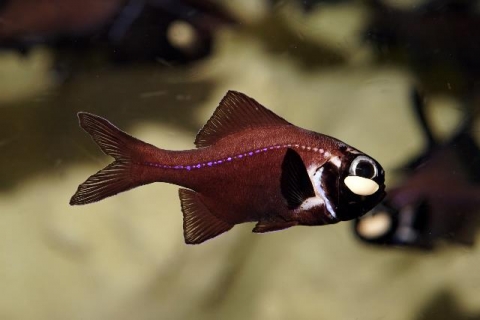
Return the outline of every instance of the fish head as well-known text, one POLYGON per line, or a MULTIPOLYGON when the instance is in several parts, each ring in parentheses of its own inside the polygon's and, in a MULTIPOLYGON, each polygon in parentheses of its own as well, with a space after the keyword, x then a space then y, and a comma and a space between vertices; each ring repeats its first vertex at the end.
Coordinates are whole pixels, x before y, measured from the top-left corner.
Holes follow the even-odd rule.
POLYGON ((432 227, 431 220, 433 217, 431 214, 431 208, 428 202, 424 199, 404 206, 400 206, 390 199, 390 193, 388 198, 374 208, 371 212, 360 219, 356 219, 354 223, 354 232, 358 238, 367 243, 381 245, 388 245, 412 247, 427 249, 433 248, 436 232, 432 227))
POLYGON ((399 228, 400 213, 397 207, 391 205, 384 200, 374 208, 367 214, 360 218, 354 220, 354 233, 358 238, 367 243, 385 245, 398 245, 399 243, 395 240, 395 236, 399 228))
POLYGON ((334 156, 322 166, 320 171, 321 175, 320 179, 323 196, 327 205, 327 209, 334 218, 338 221, 343 221, 355 219, 363 215, 376 206, 386 196, 385 187, 385 174, 384 170, 378 162, 369 156, 355 150, 353 152, 347 149, 340 155, 334 156))

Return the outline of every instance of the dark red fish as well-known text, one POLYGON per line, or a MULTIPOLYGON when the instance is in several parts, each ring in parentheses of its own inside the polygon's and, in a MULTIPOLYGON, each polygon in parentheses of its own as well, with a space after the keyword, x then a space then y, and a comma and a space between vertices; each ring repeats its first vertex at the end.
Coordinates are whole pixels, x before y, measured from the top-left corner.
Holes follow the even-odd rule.
MULTIPOLYGON (((433 249, 443 241, 470 246, 474 244, 478 227, 480 209, 480 184, 469 181, 472 177, 462 161, 468 159, 474 163, 474 149, 461 150, 465 145, 459 144, 465 141, 464 137, 458 137, 464 140, 455 139, 454 143, 440 147, 432 153, 426 161, 401 184, 390 190, 384 201, 373 209, 371 214, 355 221, 354 232, 362 241, 383 246, 388 245, 400 246, 424 249, 433 249), (468 151, 463 153, 458 151, 468 151)), ((477 163, 480 158, 477 156, 477 163)))
POLYGON ((413 109, 427 143, 425 150, 408 162, 402 171, 406 174, 403 182, 389 190, 387 197, 366 216, 356 220, 354 224, 354 233, 364 242, 384 246, 400 246, 423 249, 434 249, 440 242, 446 242, 471 246, 475 240, 478 228, 480 209, 480 148, 472 134, 474 121, 473 115, 467 106, 463 106, 465 117, 461 125, 447 141, 442 141, 434 131, 434 126, 426 111, 425 98, 415 89, 412 96, 413 109))
POLYGON ((70 201, 71 205, 91 203, 144 184, 155 182, 166 182, 186 187, 179 192, 184 219, 184 237, 187 244, 198 244, 229 230, 236 224, 247 222, 258 222, 252 232, 260 233, 284 229, 297 225, 323 225, 356 218, 373 208, 385 196, 384 170, 374 159, 334 138, 296 127, 245 95, 230 90, 223 99, 211 118, 197 135, 195 142, 197 149, 182 151, 171 151, 160 149, 137 139, 120 130, 103 118, 83 112, 79 113, 80 126, 87 131, 105 153, 114 157, 115 161, 83 182, 70 201))

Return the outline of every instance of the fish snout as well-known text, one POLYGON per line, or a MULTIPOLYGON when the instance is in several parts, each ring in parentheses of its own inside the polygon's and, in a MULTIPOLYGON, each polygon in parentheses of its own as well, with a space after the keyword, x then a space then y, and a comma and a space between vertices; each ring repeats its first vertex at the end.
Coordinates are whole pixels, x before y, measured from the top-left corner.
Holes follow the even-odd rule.
POLYGON ((337 218, 342 221, 351 220, 362 216, 376 206, 386 196, 384 179, 384 171, 380 164, 370 157, 364 154, 350 154, 349 161, 345 161, 340 173, 338 182, 339 190, 338 200, 336 200, 337 212, 337 218))

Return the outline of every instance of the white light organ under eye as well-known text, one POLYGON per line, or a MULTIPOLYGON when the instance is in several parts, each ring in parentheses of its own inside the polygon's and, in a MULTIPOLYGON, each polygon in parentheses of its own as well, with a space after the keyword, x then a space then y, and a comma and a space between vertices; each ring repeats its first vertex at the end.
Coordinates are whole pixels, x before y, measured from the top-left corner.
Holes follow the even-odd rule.
POLYGON ((373 194, 379 189, 379 185, 374 181, 373 180, 357 176, 347 176, 344 180, 345 185, 354 193, 361 196, 368 196, 373 194))
POLYGON ((380 185, 371 179, 378 175, 378 170, 374 162, 369 158, 365 156, 358 156, 352 163, 349 171, 350 175, 345 178, 344 181, 345 185, 355 194, 362 196, 368 196, 373 194, 378 191, 380 185), (367 168, 372 170, 371 174, 368 174, 368 177, 363 177, 358 175, 357 169, 359 169, 359 165, 365 165, 370 166, 367 168))

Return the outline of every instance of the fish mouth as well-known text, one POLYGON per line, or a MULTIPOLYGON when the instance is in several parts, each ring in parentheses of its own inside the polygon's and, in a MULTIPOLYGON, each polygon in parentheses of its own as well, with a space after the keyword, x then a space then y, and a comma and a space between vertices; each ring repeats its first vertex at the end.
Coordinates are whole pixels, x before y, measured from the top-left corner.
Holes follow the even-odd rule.
POLYGON ((381 188, 381 192, 378 197, 378 202, 380 202, 384 200, 387 194, 387 192, 385 190, 385 185, 382 185, 381 188))
POLYGON ((375 200, 371 202, 371 207, 369 207, 365 208, 364 212, 356 218, 359 218, 363 216, 372 210, 374 210, 376 206, 378 206, 385 198, 387 194, 387 193, 385 190, 385 186, 383 185, 381 185, 379 190, 377 190, 377 194, 374 199, 375 200))
POLYGON ((362 217, 364 215, 374 208, 377 205, 386 197, 385 185, 380 181, 375 183, 378 184, 378 189, 373 193, 369 195, 358 195, 351 191, 348 187, 344 187, 343 191, 338 194, 335 210, 336 218, 340 221, 347 221, 362 217))

